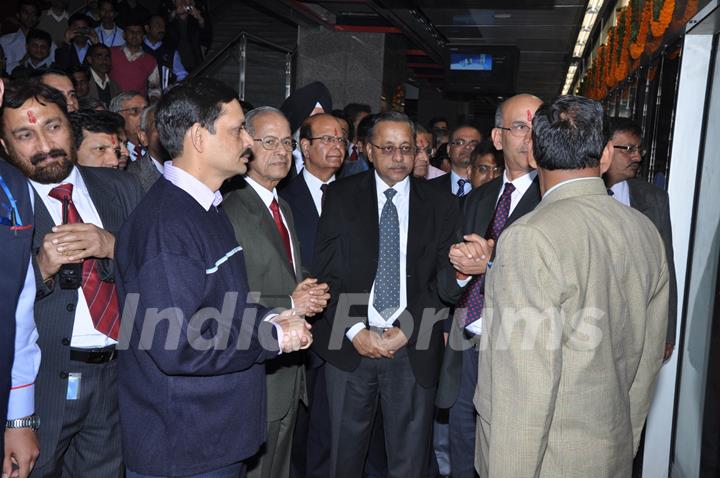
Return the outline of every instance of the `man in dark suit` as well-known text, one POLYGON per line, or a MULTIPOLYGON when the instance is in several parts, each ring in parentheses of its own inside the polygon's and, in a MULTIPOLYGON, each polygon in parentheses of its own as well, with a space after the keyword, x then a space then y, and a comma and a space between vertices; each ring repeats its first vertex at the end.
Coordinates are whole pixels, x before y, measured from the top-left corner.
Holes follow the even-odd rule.
MULTIPOLYGON (((504 212, 506 221, 502 229, 520 217, 534 209, 541 199, 536 174, 528 163, 532 115, 542 102, 536 97, 529 95, 518 95, 505 101, 497 109, 492 137, 495 147, 504 152, 506 165, 504 174, 473 191, 466 199, 464 207, 464 235, 472 242, 475 236, 496 240, 490 226, 500 220, 499 214, 504 212), (500 211, 500 205, 507 201, 507 210, 500 211)), ((475 276, 458 303, 451 325, 448 346, 445 351, 436 403, 439 408, 449 408, 451 473, 454 477, 475 477, 474 463, 475 445, 475 412, 473 401, 478 371, 478 348, 482 311, 468 306, 472 299, 483 293, 484 268, 462 270, 469 275, 475 276)), ((452 258, 454 262, 460 259, 452 258)))
MULTIPOLYGON (((290 208, 286 202, 277 196, 276 186, 290 168, 294 143, 291 136, 288 122, 280 111, 271 107, 262 107, 250 111, 246 117, 246 130, 254 139, 252 160, 249 164, 244 186, 233 191, 224 198, 223 205, 233 226, 236 238, 246 253, 246 265, 250 290, 260 293, 259 303, 268 307, 293 308, 302 315, 311 316, 323 309, 329 298, 326 284, 318 284, 315 279, 303 279, 300 249, 290 208)), ((249 466, 248 477, 289 477, 292 440, 299 403, 307 404, 303 358, 300 354, 290 354, 268 362, 266 366, 267 398, 267 442, 249 466)))
POLYGON ((120 400, 124 458, 129 478, 156 476, 191 476, 209 478, 245 476, 246 460, 256 454, 265 439, 266 418, 265 360, 306 347, 312 342, 308 324, 289 309, 278 315, 248 300, 250 288, 245 269, 245 254, 221 205, 220 185, 229 177, 244 173, 252 140, 244 128, 245 119, 236 93, 218 81, 199 79, 175 87, 158 103, 157 121, 160 138, 173 160, 165 164, 163 176, 153 185, 119 233, 117 256, 120 296, 126 304, 123 322, 129 341, 128 350, 121 352, 120 400), (170 320, 157 320, 157 310, 170 320))
POLYGON ((482 135, 476 127, 468 125, 464 125, 457 128, 452 132, 448 146, 448 152, 452 170, 446 174, 431 180, 432 184, 441 189, 450 193, 459 198, 466 196, 472 189, 472 185, 469 178, 470 156, 473 150, 482 139, 482 135))
POLYGON ((41 454, 32 476, 55 476, 61 473, 79 476, 110 476, 119 474, 121 462, 117 404, 115 346, 118 337, 120 314, 114 279, 114 256, 115 234, 140 199, 140 188, 132 178, 104 168, 77 167, 70 124, 66 115, 64 98, 60 92, 37 82, 19 82, 9 86, 2 117, 3 143, 11 160, 29 179, 35 194, 35 231, 33 246, 37 294, 35 314, 43 360, 36 383, 36 409, 43 423, 39 431, 41 454), (20 140, 27 134, 32 140, 20 140))
POLYGON ((382 409, 389 476, 421 476, 427 471, 430 454, 433 405, 443 346, 441 317, 422 317, 426 309, 443 309, 443 300, 453 302, 462 291, 448 258, 449 247, 459 236, 457 205, 450 197, 425 182, 411 177, 415 150, 414 124, 402 113, 385 113, 378 116, 370 131, 366 152, 376 171, 358 174, 331 185, 318 229, 313 270, 320 281, 329 282, 332 297, 326 313, 314 326, 315 349, 326 361, 326 375, 331 427, 331 476, 356 477, 362 476, 375 413, 382 409))
POLYGON ((98 43, 97 33, 91 27, 91 19, 82 13, 75 13, 68 19, 68 29, 65 35, 65 43, 55 51, 55 66, 63 70, 69 71, 74 67, 80 66, 85 63, 85 59, 91 45, 98 43))
MULTIPOLYGON (((280 193, 281 197, 287 201, 291 208, 300 244, 302 263, 310 267, 313 261, 317 227, 324 203, 324 194, 329 184, 335 181, 335 175, 342 165, 347 139, 341 128, 339 120, 332 115, 320 113, 312 116, 305 121, 300 129, 300 148, 305 159, 305 165, 300 174, 294 177, 280 193)), ((329 430, 324 377, 322 371, 322 361, 312 350, 306 355, 307 377, 307 384, 310 406, 308 411, 301 409, 298 419, 293 455, 293 474, 303 477, 318 476, 327 476, 327 467, 329 454, 329 430)))
POLYGON ((613 145, 612 161, 604 177, 609 194, 622 203, 639 211, 649 218, 658 229, 664 244, 670 276, 669 312, 664 360, 668 360, 674 350, 676 339, 677 305, 677 287, 673 256, 672 232, 670 218, 668 192, 636 177, 645 152, 642 145, 642 129, 635 121, 625 118, 615 118, 610 121, 608 136, 613 145))
POLYGON ((147 192, 154 183, 161 177, 164 170, 164 164, 169 158, 167 152, 160 142, 155 120, 156 118, 156 105, 154 104, 144 109, 141 116, 138 137, 140 144, 146 153, 139 160, 130 162, 127 168, 127 172, 137 177, 141 184, 144 192, 147 192))
MULTIPOLYGON (((19 365, 25 367, 39 357, 39 350, 17 350, 16 329, 29 326, 24 322, 31 321, 34 328, 33 310, 34 294, 34 274, 31 264, 31 251, 34 219, 27 181, 18 170, 0 158, 0 182, 2 189, 0 196, 0 260, 4 269, 0 277, 0 296, 4 298, 0 304, 0 453, 3 475, 11 476, 13 462, 18 466, 17 472, 25 476, 30 472, 39 453, 36 433, 34 427, 36 416, 26 402, 31 402, 34 394, 34 375, 28 383, 14 383, 15 368, 19 365), (8 410, 8 402, 13 393, 26 394, 25 389, 30 389, 30 396, 18 403, 24 410, 8 410), (5 416, 12 428, 5 429, 5 416), (3 456, 7 450, 8 456, 3 456)), ((4 85, 0 80, 0 107, 3 99, 4 85)))

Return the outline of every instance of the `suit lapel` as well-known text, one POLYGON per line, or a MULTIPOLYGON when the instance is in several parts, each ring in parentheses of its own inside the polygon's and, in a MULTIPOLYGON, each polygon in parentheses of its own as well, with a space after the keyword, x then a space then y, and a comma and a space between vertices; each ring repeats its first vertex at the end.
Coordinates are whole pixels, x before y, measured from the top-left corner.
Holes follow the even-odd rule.
POLYGON ((294 253, 294 259, 293 264, 295 268, 294 275, 297 283, 298 282, 302 281, 302 264, 300 250, 300 246, 295 229, 291 209, 284 200, 280 199, 279 203, 281 211, 287 223, 290 237, 294 253))
POLYGON ((484 237, 487 229, 494 213, 496 202, 503 183, 501 177, 499 181, 495 180, 487 185, 485 193, 479 200, 475 208, 475 216, 472 221, 472 227, 465 231, 466 234, 475 233, 484 237))
POLYGON ((97 180, 95 176, 87 169, 78 166, 79 171, 87 188, 89 194, 101 220, 103 225, 103 229, 113 233, 118 232, 124 220, 122 206, 114 195, 110 193, 110 188, 106 185, 97 180))
POLYGON ((540 200, 539 185, 539 178, 536 176, 530 186, 526 191, 509 217, 507 223, 509 225, 522 216, 530 212, 536 207, 540 200))
POLYGON ((365 273, 369 275, 370 284, 377 269, 379 249, 379 228, 378 207, 376 191, 375 174, 368 174, 359 185, 360 186, 354 203, 356 207, 352 208, 353 215, 349 219, 352 225, 351 232, 352 237, 348 239, 355 244, 362 244, 366 249, 363 254, 364 262, 368 268, 365 273))
POLYGON ((317 213, 317 209, 313 200, 309 187, 306 182, 301 170, 300 176, 301 186, 301 196, 305 204, 305 209, 311 211, 312 216, 317 220, 319 220, 319 216, 317 213))
POLYGON ((636 187, 634 180, 627 180, 629 196, 630 206, 639 211, 645 213, 651 208, 650 203, 642 192, 641 188, 636 187))
POLYGON ((34 198, 34 225, 33 250, 37 250, 41 247, 44 237, 55 225, 55 224, 38 193, 33 188, 34 198))
POLYGON ((423 207, 425 197, 419 189, 414 178, 410 176, 409 215, 406 266, 407 276, 414 277, 414 266, 422 257, 425 247, 425 243, 424 238, 433 237, 431 217, 423 207))

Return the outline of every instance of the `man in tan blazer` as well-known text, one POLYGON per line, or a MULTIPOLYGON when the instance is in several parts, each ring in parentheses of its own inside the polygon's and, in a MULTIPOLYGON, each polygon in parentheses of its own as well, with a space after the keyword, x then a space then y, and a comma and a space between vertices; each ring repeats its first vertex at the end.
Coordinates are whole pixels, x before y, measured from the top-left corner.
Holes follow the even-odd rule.
MULTIPOLYGON (((277 195, 276 186, 287 173, 291 165, 293 143, 288 122, 280 111, 274 108, 264 107, 250 111, 246 116, 246 129, 253 139, 252 156, 244 182, 224 198, 223 206, 233 226, 238 243, 243 247, 248 278, 251 293, 259 293, 259 298, 249 299, 269 307, 293 308, 301 315, 313 315, 324 308, 329 298, 327 285, 318 283, 315 279, 303 280, 300 249, 289 205, 277 195)), ((303 354, 283 354, 266 364, 267 404, 267 441, 260 451, 248 464, 248 478, 289 478, 291 446, 299 402, 307 403, 303 354)))
POLYGON ((499 238, 495 263, 486 275, 486 332, 482 337, 475 405, 478 412, 476 467, 481 477, 573 477, 614 478, 631 476, 632 464, 663 356, 669 292, 669 274, 663 243, 656 227, 641 213, 622 205, 608 195, 601 177, 609 163, 613 143, 605 144, 601 104, 582 97, 564 96, 540 107, 533 118, 533 165, 537 167, 543 199, 535 209, 506 229, 499 238))

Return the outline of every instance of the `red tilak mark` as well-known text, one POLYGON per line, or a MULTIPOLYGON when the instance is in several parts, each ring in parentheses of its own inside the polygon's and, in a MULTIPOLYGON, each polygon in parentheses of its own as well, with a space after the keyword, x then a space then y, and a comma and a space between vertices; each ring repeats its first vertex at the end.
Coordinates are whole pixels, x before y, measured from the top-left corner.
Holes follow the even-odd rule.
POLYGON ((37 121, 37 119, 31 110, 27 112, 28 119, 31 124, 35 124, 37 121))
POLYGON ((528 108, 527 113, 527 117, 528 123, 532 123, 533 115, 533 113, 528 108))
POLYGON ((116 143, 116 139, 115 137, 111 137, 111 140, 113 147, 116 143))
POLYGON ((337 138, 338 135, 338 132, 336 127, 334 130, 334 134, 337 138))

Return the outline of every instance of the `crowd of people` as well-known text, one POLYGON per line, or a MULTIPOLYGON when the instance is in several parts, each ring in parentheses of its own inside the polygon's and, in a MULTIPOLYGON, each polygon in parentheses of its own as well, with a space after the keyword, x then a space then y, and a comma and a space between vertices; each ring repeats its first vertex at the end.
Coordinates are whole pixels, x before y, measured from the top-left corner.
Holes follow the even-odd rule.
POLYGON ((319 81, 300 87, 280 105, 253 106, 219 81, 198 78, 182 81, 201 61, 209 29, 200 10, 187 0, 174 0, 168 15, 153 15, 135 2, 92 1, 86 10, 69 15, 60 0, 42 15, 33 2, 22 0, 17 18, 18 32, 0 37, 11 76, 0 84, 0 253, 3 266, 0 284, 0 414, 6 413, 2 472, 9 477, 425 477, 630 477, 658 371, 674 350, 677 300, 667 193, 636 177, 644 155, 642 129, 629 118, 607 119, 599 102, 569 95, 545 102, 529 93, 507 98, 498 106, 491 131, 437 117, 423 126, 399 111, 373 112, 371 106, 354 102, 334 110, 331 92, 319 81), (194 26, 170 36, 180 21, 194 26))

